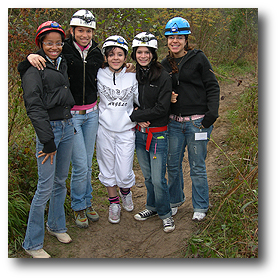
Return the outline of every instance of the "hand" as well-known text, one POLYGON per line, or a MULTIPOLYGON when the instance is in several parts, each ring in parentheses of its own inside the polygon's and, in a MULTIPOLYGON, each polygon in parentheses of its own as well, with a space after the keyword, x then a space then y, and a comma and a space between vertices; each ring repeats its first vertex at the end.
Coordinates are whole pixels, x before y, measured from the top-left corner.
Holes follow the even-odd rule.
POLYGON ((55 155, 57 151, 50 153, 45 153, 42 151, 41 150, 38 154, 38 158, 45 156, 44 160, 42 162, 43 165, 47 160, 50 156, 51 164, 53 164, 53 160, 55 155))
POLYGON ((136 73, 136 69, 134 65, 132 63, 128 63, 126 64, 127 70, 126 68, 126 73, 136 73))
POLYGON ((173 90, 171 97, 171 101, 172 103, 176 103, 177 102, 177 98, 178 94, 176 94, 173 90))
POLYGON ((148 125, 152 124, 148 121, 146 122, 142 122, 138 123, 139 126, 143 128, 146 128, 150 126, 148 125))
POLYGON ((39 70, 44 70, 44 69, 46 66, 46 60, 41 56, 37 54, 29 54, 27 58, 31 65, 35 67, 39 70))

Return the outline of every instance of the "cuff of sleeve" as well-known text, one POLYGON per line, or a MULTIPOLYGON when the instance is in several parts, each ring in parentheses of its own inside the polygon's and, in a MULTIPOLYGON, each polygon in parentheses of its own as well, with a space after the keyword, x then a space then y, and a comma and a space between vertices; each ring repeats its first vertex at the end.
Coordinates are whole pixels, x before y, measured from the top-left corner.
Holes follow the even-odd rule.
POLYGON ((54 139, 51 139, 50 141, 44 144, 43 152, 46 153, 51 153, 56 151, 56 149, 57 151, 56 146, 54 142, 54 139))
POLYGON ((204 128, 209 128, 214 122, 210 120, 208 120, 204 118, 201 123, 202 124, 204 128))

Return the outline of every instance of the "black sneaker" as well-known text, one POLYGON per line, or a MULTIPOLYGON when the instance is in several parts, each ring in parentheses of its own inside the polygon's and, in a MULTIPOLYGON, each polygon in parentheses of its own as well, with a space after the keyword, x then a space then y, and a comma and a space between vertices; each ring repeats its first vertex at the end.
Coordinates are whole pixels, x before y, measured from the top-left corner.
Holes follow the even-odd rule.
POLYGON ((135 219, 141 221, 143 221, 149 218, 157 215, 157 212, 150 210, 146 209, 142 211, 135 215, 134 216, 135 219))

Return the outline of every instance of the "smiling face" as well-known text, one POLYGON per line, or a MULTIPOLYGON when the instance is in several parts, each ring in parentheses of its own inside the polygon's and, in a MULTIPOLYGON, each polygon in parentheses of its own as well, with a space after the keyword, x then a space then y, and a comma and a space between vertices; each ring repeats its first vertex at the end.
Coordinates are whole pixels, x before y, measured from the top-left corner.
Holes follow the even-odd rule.
POLYGON ((76 29, 71 28, 70 31, 73 36, 75 35, 75 39, 78 44, 84 47, 85 47, 89 44, 93 37, 93 29, 86 27, 84 27, 78 26, 74 28, 76 29))
POLYGON ((137 48, 136 53, 136 61, 143 67, 147 67, 150 63, 153 57, 152 53, 150 51, 147 47, 142 46, 141 48, 141 46, 137 48))
POLYGON ((45 53, 50 59, 54 60, 59 56, 62 51, 62 44, 60 47, 59 44, 62 43, 62 37, 60 33, 56 32, 51 32, 47 34, 43 40, 42 45, 42 47, 45 53))
POLYGON ((187 42, 186 41, 186 37, 183 35, 171 35, 167 37, 167 45, 170 50, 174 55, 174 57, 182 57, 184 54, 184 48, 187 42))
POLYGON ((121 71, 120 68, 122 67, 126 60, 126 56, 124 51, 123 49, 118 47, 114 47, 105 57, 105 59, 109 65, 113 70, 121 71))

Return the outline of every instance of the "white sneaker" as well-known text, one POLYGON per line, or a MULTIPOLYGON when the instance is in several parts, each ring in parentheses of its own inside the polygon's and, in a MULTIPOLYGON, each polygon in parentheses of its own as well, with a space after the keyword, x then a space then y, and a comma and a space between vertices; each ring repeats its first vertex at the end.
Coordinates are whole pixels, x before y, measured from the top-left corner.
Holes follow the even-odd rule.
POLYGON ((172 217, 168 217, 170 218, 163 219, 163 228, 164 232, 172 232, 175 228, 175 226, 174 221, 172 217))
POLYGON ((177 214, 178 208, 179 207, 173 207, 171 208, 172 212, 172 216, 175 216, 177 214))
POLYGON ((25 250, 26 252, 34 258, 51 258, 51 257, 44 249, 40 249, 38 250, 25 250))
POLYGON ((58 233, 51 231, 47 226, 47 229, 50 235, 57 237, 57 238, 61 243, 65 243, 66 244, 73 242, 72 241, 71 237, 66 233, 58 233))
POLYGON ((129 212, 133 211, 134 207, 132 199, 132 193, 130 190, 129 194, 125 195, 123 195, 119 190, 119 194, 120 196, 122 201, 122 205, 125 210, 129 212))
POLYGON ((110 203, 109 210, 109 216, 108 218, 109 222, 114 223, 119 223, 120 221, 120 216, 121 208, 120 204, 112 203, 111 205, 110 203))
POLYGON ((192 219, 193 220, 195 220, 200 221, 206 217, 206 213, 198 212, 194 212, 192 219))

